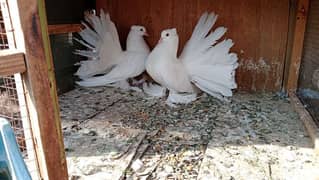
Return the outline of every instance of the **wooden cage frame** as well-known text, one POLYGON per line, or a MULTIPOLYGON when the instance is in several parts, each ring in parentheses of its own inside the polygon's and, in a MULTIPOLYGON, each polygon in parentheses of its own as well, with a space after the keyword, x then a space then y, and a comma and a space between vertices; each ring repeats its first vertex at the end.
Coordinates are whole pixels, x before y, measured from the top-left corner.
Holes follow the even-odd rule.
POLYGON ((284 79, 284 84, 283 89, 287 92, 294 107, 299 116, 302 121, 312 141, 315 151, 319 156, 319 129, 316 125, 312 117, 309 113, 305 108, 299 98, 297 97, 296 92, 298 85, 298 81, 302 56, 304 39, 309 8, 310 0, 297 0, 297 4, 298 2, 297 9, 294 11, 295 17, 291 19, 294 25, 291 28, 293 32, 292 38, 291 36, 292 41, 288 43, 289 48, 291 48, 291 52, 287 55, 289 58, 287 63, 286 61, 286 67, 285 72, 287 72, 286 76, 284 79))
MULTIPOLYGON (((0 75, 4 75, 18 73, 22 73, 23 80, 26 93, 26 101, 31 122, 32 130, 34 134, 34 139, 36 152, 40 168, 40 174, 43 179, 62 180, 68 179, 66 159, 65 157, 59 110, 52 57, 49 40, 49 34, 55 34, 71 32, 76 32, 80 30, 80 24, 54 25, 47 26, 47 24, 44 0, 12 0, 8 1, 12 20, 15 31, 15 35, 17 50, 11 51, 1 52, 0 57, 0 75)), ((295 93, 297 88, 297 84, 302 54, 303 44, 307 18, 309 0, 298 0, 297 14, 294 20, 293 27, 289 27, 294 30, 292 41, 288 44, 292 49, 286 67, 287 76, 284 81, 284 88, 289 95, 294 106, 312 139, 316 152, 319 153, 319 132, 312 118, 302 105, 295 93)))
POLYGON ((0 55, 0 75, 9 75, 17 73, 21 73, 23 82, 23 86, 25 93, 25 97, 33 135, 36 155, 39 166, 39 172, 41 179, 64 180, 68 179, 66 159, 64 149, 60 118, 52 57, 49 40, 48 29, 44 0, 9 0, 7 5, 9 7, 12 24, 14 31, 14 37, 16 44, 16 50, 2 51, 0 55))

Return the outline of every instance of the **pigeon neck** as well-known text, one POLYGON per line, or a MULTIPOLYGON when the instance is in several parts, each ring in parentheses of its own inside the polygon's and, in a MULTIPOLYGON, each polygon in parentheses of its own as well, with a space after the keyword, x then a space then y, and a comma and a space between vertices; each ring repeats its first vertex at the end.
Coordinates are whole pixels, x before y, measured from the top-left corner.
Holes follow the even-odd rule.
POLYGON ((129 51, 140 52, 144 52, 149 51, 148 45, 146 43, 144 39, 141 35, 138 35, 134 33, 130 32, 127 38, 126 50, 129 51))
POLYGON ((175 57, 177 57, 177 53, 178 47, 179 39, 176 35, 176 37, 172 37, 171 39, 164 41, 160 42, 159 46, 165 49, 165 51, 169 53, 169 55, 171 55, 175 57))

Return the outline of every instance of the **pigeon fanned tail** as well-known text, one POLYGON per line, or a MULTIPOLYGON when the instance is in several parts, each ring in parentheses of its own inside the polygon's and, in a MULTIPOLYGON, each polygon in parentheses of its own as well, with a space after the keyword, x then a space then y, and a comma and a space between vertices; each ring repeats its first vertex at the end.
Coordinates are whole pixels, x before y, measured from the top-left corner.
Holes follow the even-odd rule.
POLYGON ((219 27, 210 33, 210 31, 217 19, 217 15, 213 14, 204 13, 201 17, 196 26, 190 39, 187 43, 180 57, 183 62, 192 82, 199 88, 209 94, 220 99, 220 95, 225 96, 232 96, 232 89, 237 87, 235 80, 235 71, 238 66, 237 57, 236 53, 230 53, 230 49, 233 45, 233 41, 229 39, 218 42, 218 41, 225 33, 227 29, 223 27, 219 27))
POLYGON ((119 40, 118 34, 116 28, 114 24, 110 19, 109 15, 104 13, 101 9, 100 19, 97 15, 91 14, 86 16, 86 22, 90 24, 91 28, 87 23, 82 23, 85 27, 79 34, 83 40, 76 39, 77 41, 89 49, 90 50, 78 50, 74 53, 88 58, 84 63, 80 63, 80 66, 78 70, 75 74, 81 78, 81 79, 85 79, 93 76, 94 75, 104 73, 106 69, 110 68, 110 67, 117 63, 117 57, 122 53, 122 49, 119 40), (91 61, 96 60, 98 61, 91 61))

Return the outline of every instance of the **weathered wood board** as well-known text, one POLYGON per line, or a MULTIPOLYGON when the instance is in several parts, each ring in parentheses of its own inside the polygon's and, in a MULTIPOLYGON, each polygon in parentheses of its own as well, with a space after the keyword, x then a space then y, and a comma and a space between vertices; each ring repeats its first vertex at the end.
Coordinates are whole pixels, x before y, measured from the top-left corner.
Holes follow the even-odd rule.
POLYGON ((252 91, 279 91, 282 85, 283 72, 288 32, 289 8, 289 0, 275 1, 277 0, 251 0, 241 1, 231 0, 227 1, 219 0, 201 0, 197 1, 187 0, 163 0, 159 1, 139 0, 132 1, 128 0, 96 0, 96 6, 98 10, 102 8, 110 13, 111 17, 117 25, 122 43, 124 43, 130 26, 134 24, 145 25, 150 35, 147 40, 152 47, 159 41, 160 31, 166 28, 176 27, 180 37, 180 50, 190 36, 199 16, 205 11, 213 11, 219 15, 219 19, 216 24, 227 27, 228 31, 225 37, 234 39, 235 44, 232 50, 238 53, 240 64, 237 75, 237 79, 239 86, 239 90, 252 91))
POLYGON ((23 53, 9 50, 1 50, 0 53, 0 76, 11 75, 17 73, 21 73, 26 71, 26 68, 24 60, 24 55, 23 53))

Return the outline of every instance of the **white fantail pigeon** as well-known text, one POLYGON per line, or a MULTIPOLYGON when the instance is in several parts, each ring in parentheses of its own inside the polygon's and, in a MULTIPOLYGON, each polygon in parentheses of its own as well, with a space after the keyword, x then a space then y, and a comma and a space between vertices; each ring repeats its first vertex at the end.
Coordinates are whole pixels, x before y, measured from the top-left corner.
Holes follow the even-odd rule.
POLYGON ((90 50, 79 50, 75 53, 90 58, 86 61, 82 61, 78 70, 75 75, 77 75, 83 80, 76 83, 82 86, 88 87, 109 85, 112 86, 116 84, 123 88, 128 87, 127 79, 138 75, 145 71, 145 61, 150 51, 148 46, 143 38, 146 34, 147 36, 146 29, 142 26, 133 25, 130 30, 127 39, 126 51, 122 50, 116 28, 114 24, 110 19, 109 15, 101 11, 100 18, 92 14, 86 18, 94 30, 87 26, 80 34, 84 41, 78 40, 81 43, 86 46, 90 50), (92 77, 98 74, 105 74, 104 76, 92 77))
POLYGON ((148 57, 146 63, 146 69, 150 76, 158 83, 169 90, 169 95, 166 103, 173 105, 173 103, 187 103, 195 100, 199 89, 217 98, 222 99, 226 97, 232 96, 232 89, 237 87, 235 80, 235 70, 238 66, 237 57, 236 53, 228 53, 233 44, 232 40, 229 39, 216 43, 226 32, 226 28, 220 27, 211 32, 210 31, 216 21, 218 16, 213 13, 208 14, 206 11, 200 18, 193 32, 191 37, 186 44, 180 56, 177 59, 177 54, 179 39, 176 29, 169 29, 162 31, 160 40, 148 57), (191 93, 183 96, 182 93, 191 93))

